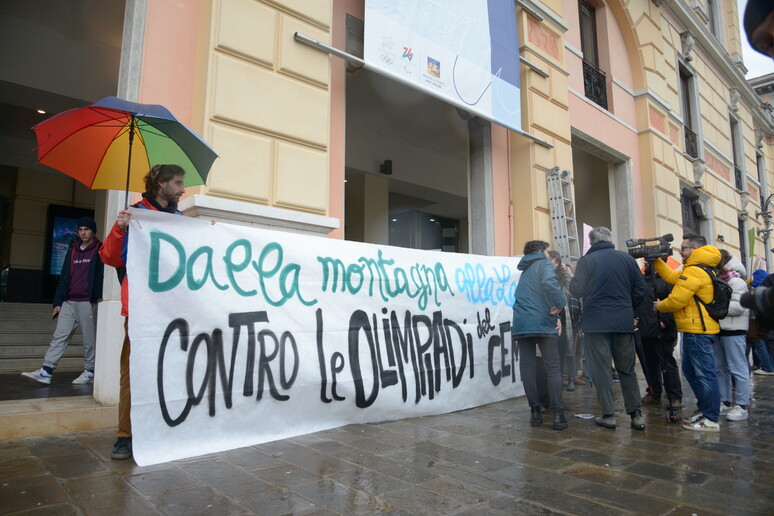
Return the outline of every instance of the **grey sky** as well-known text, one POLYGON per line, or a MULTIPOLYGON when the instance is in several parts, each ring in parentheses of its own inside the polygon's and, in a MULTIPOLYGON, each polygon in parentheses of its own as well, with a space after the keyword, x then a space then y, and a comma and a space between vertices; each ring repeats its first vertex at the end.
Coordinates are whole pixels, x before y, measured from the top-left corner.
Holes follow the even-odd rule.
POLYGON ((749 45, 744 29, 742 20, 743 20, 744 9, 748 0, 737 0, 737 4, 739 8, 741 35, 743 50, 743 57, 744 63, 748 70, 746 77, 748 80, 757 77, 774 72, 774 60, 755 51, 749 45))

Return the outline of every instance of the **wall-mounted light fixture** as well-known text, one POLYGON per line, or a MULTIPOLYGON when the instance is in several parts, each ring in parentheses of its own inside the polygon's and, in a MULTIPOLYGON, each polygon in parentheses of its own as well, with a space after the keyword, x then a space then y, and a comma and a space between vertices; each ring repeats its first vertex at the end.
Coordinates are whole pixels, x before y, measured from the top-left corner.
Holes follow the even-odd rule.
POLYGON ((718 242, 724 243, 725 241, 725 237, 722 235, 720 234, 716 236, 718 242))
POLYGON ((391 175, 392 173, 392 160, 385 160, 384 162, 380 164, 379 170, 381 174, 387 175, 391 175))

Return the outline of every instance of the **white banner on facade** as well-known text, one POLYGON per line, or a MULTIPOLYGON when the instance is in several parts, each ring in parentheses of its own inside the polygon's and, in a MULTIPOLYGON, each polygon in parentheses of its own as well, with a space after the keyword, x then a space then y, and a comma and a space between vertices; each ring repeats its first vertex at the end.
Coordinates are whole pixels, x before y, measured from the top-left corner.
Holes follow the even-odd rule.
POLYGON ((144 210, 133 210, 129 236, 128 258, 133 444, 136 463, 146 465, 261 443, 353 423, 374 422, 450 412, 523 395, 510 329, 518 259, 423 251, 343 241, 223 224, 144 210))
POLYGON ((521 130, 519 61, 515 6, 514 0, 365 0, 364 58, 366 66, 486 119, 517 131, 521 130))

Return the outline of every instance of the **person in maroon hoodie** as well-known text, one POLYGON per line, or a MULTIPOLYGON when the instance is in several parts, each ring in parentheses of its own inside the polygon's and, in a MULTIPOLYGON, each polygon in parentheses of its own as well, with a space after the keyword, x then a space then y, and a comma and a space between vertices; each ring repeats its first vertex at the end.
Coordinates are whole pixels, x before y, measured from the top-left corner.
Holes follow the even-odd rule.
MULTIPOLYGON (((126 317, 124 326, 126 330, 120 361, 120 383, 117 440, 111 452, 111 457, 118 460, 127 459, 132 456, 132 438, 130 412, 131 406, 130 375, 130 343, 128 331, 128 282, 125 276, 126 257, 131 213, 128 209, 123 209, 119 214, 100 251, 100 255, 104 263, 117 268, 121 285, 122 315, 126 317)), ((182 215, 177 209, 177 204, 184 191, 184 169, 177 165, 155 165, 144 178, 146 191, 141 201, 131 207, 160 211, 172 214, 182 215)))
POLYGON ((100 242, 95 236, 97 223, 90 217, 83 217, 78 220, 78 236, 71 241, 66 254, 53 299, 53 317, 58 317, 56 329, 41 368, 35 371, 20 373, 24 376, 45 384, 51 384, 53 372, 78 327, 83 334, 84 360, 84 372, 71 383, 76 384, 87 384, 93 382, 94 372, 96 337, 96 317, 97 303, 102 299, 103 273, 104 267, 98 252, 101 246, 100 242))

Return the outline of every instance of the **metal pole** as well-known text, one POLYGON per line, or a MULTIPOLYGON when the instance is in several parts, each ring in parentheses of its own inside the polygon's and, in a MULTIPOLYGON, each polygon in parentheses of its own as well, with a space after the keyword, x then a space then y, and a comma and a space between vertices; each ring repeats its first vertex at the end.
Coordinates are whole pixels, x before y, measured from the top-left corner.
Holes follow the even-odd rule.
POLYGON ((124 209, 128 208, 128 198, 130 181, 131 165, 131 161, 133 142, 135 134, 135 128, 134 130, 135 120, 133 113, 130 118, 129 139, 129 146, 128 159, 127 174, 125 194, 125 205, 124 209))

